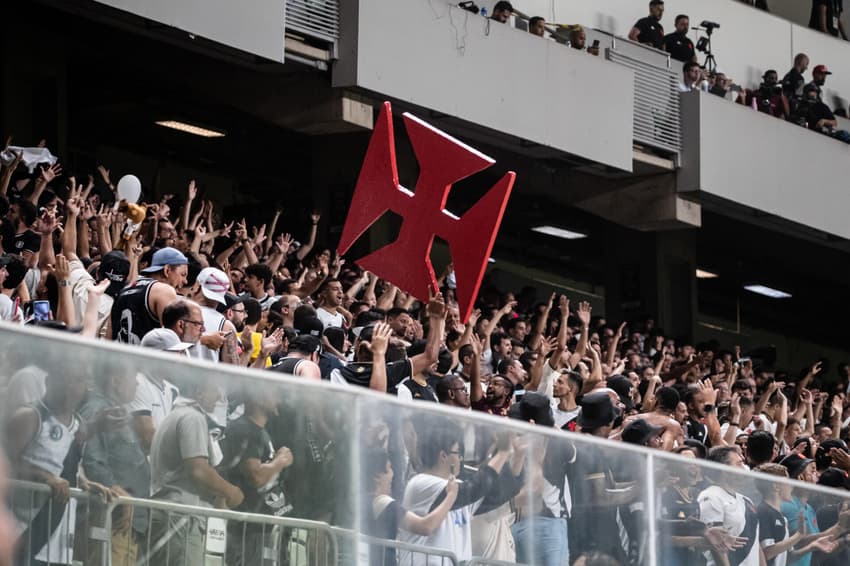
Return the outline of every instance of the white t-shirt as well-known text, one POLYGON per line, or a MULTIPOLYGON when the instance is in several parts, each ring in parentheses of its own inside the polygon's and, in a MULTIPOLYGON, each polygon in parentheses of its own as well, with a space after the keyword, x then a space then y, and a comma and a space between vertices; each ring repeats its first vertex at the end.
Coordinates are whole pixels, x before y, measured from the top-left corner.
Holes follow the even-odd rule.
POLYGON ((553 404, 553 415, 556 428, 560 429, 569 422, 575 419, 580 411, 580 407, 576 407, 575 409, 569 411, 565 411, 558 408, 557 403, 553 404))
MULTIPOLYGON (((483 497, 469 505, 452 510, 440 525, 430 536, 416 535, 400 528, 398 540, 419 546, 443 549, 452 552, 462 562, 472 559, 472 544, 471 519, 483 501, 483 497)), ((412 477, 406 487, 403 502, 404 508, 421 516, 427 515, 437 498, 447 486, 447 480, 430 474, 420 473, 412 477)), ((417 553, 412 555, 408 552, 399 551, 398 563, 413 566, 442 566, 442 560, 437 555, 426 558, 425 554, 417 553)))
POLYGON ((14 301, 5 294, 0 294, 0 320, 11 322, 15 322, 17 318, 19 322, 23 323, 23 316, 20 307, 16 311, 14 301))
POLYGON ((137 373, 137 381, 138 385, 135 398, 128 406, 128 410, 132 414, 148 415, 152 417, 154 430, 158 429, 162 422, 172 409, 179 392, 177 387, 165 380, 161 386, 142 373, 137 373))
MULTIPOLYGON (((71 286, 73 299, 75 310, 75 324, 79 326, 83 324, 83 320, 88 301, 88 290, 96 284, 93 278, 86 270, 82 262, 77 259, 69 262, 70 272, 69 279, 71 286)), ((98 333, 102 330, 111 316, 111 311, 114 300, 112 297, 105 293, 101 296, 98 308, 98 333)))
POLYGON ((546 362, 542 371, 542 375, 537 390, 538 392, 546 395, 549 399, 553 399, 553 389, 555 381, 560 374, 560 370, 553 369, 550 364, 546 362))
POLYGON ((344 316, 340 313, 335 314, 328 311, 321 307, 318 307, 316 311, 317 316, 324 326, 324 328, 334 327, 339 328, 343 328, 345 320, 344 316))
MULTIPOLYGON (((740 566, 760 566, 759 549, 758 516, 751 501, 740 493, 730 493, 720 486, 711 486, 700 493, 698 497, 700 512, 700 521, 709 525, 716 523, 721 524, 723 528, 733 536, 740 536, 747 526, 747 508, 751 508, 751 518, 755 523, 755 530, 751 541, 753 543, 747 556, 740 564, 740 566)), ((706 552, 707 566, 712 566, 716 565, 711 553, 706 552)))

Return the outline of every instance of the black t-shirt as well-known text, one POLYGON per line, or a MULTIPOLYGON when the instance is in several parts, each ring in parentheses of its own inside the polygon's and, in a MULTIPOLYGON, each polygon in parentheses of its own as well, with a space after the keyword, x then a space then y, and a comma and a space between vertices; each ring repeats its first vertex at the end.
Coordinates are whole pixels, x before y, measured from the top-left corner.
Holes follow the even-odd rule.
POLYGON ((835 116, 827 105, 818 101, 809 105, 809 110, 807 115, 807 119, 810 129, 816 130, 818 121, 823 119, 828 120, 834 120, 835 116))
POLYGON ((678 32, 674 32, 664 37, 664 49, 670 54, 673 59, 684 62, 691 61, 695 55, 694 43, 684 34, 678 32))
POLYGON ((790 98, 794 97, 798 98, 803 95, 803 88, 805 84, 805 80, 802 74, 793 67, 785 76, 782 80, 783 93, 790 98))
POLYGON ((659 20, 651 16, 647 16, 637 21, 634 26, 640 31, 638 38, 638 42, 642 44, 647 44, 652 46, 659 50, 663 48, 664 38, 664 30, 662 25, 659 20))
POLYGON ((292 507, 286 499, 280 474, 275 475, 267 484, 258 488, 242 472, 238 466, 247 459, 258 459, 262 465, 272 460, 275 454, 275 448, 267 431, 259 426, 248 417, 244 415, 228 426, 221 445, 223 458, 219 468, 223 478, 241 489, 244 495, 243 501, 236 511, 278 516, 284 516, 292 512, 292 507))
POLYGON ((431 385, 427 383, 424 385, 419 384, 411 378, 411 379, 404 381, 401 385, 401 387, 406 387, 410 392, 413 400, 420 401, 424 401, 438 403, 439 401, 436 393, 431 385))
MULTIPOLYGON (((372 362, 353 362, 339 369, 339 373, 349 384, 368 388, 371 379, 372 371, 372 362)), ((398 385, 405 379, 412 376, 412 365, 409 359, 406 359, 386 364, 387 380, 387 392, 391 394, 396 394, 398 385)))
MULTIPOLYGON (((757 511, 759 524, 759 542, 761 546, 769 547, 785 540, 788 536, 788 529, 787 520, 781 512, 775 509, 763 501, 758 507, 757 511)), ((781 554, 767 561, 767 566, 775 566, 782 555, 781 554)))
POLYGON ((820 30, 820 13, 822 7, 826 7, 826 23, 828 33, 834 36, 839 36, 838 20, 843 12, 843 0, 812 0, 812 5, 809 26, 812 29, 820 30))

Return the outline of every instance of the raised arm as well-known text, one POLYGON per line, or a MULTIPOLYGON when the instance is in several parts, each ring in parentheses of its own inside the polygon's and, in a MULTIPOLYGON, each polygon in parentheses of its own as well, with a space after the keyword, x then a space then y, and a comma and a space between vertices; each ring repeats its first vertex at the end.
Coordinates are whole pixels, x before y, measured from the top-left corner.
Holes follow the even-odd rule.
POLYGON ((182 212, 181 222, 183 229, 187 229, 189 225, 189 221, 192 204, 197 195, 197 190, 195 180, 191 179, 188 185, 186 202, 182 212))
POLYGON ((543 312, 538 317, 537 321, 533 330, 532 329, 531 337, 528 343, 528 349, 532 351, 537 350, 543 337, 550 313, 552 309, 554 301, 557 293, 553 292, 545 306, 543 312))
POLYGON ((387 393, 387 379, 386 356, 390 338, 392 334, 392 329, 387 323, 379 322, 374 325, 372 339, 369 345, 372 356, 372 372, 369 384, 370 389, 383 393, 387 393))
POLYGON ((317 234, 317 230, 318 224, 321 218, 321 214, 314 211, 310 216, 312 224, 308 240, 308 242, 300 247, 296 255, 299 261, 303 261, 312 250, 315 245, 317 234))
POLYGON ((626 326, 626 322, 621 323, 610 344, 607 353, 606 362, 609 366, 613 366, 615 357, 619 343, 623 336, 624 331, 626 326))
POLYGON ((34 204, 37 205, 41 195, 49 183, 62 174, 62 169, 61 164, 57 163, 49 167, 40 167, 40 174, 34 185, 34 189, 28 200, 34 204))
POLYGON ((429 327, 425 351, 421 354, 415 356, 410 359, 412 376, 423 372, 438 360, 440 347, 443 341, 447 308, 441 293, 437 293, 429 302, 427 308, 427 312, 429 320, 429 327))
POLYGON ((583 301, 578 304, 577 315, 582 324, 581 333, 575 352, 570 356, 570 369, 574 368, 579 361, 584 358, 588 349, 589 335, 589 324, 590 324, 592 308, 588 302, 583 301))

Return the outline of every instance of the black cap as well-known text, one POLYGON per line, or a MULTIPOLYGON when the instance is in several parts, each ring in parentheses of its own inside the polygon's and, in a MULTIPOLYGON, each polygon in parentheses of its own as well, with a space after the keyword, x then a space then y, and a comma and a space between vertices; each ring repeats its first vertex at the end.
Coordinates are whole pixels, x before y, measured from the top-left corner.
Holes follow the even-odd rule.
POLYGON ((299 335, 289 343, 289 352, 297 352, 306 355, 310 355, 314 353, 321 353, 321 340, 317 336, 307 335, 299 335))
POLYGON ((101 261, 98 272, 101 279, 108 279, 110 283, 106 291, 107 294, 113 297, 117 297, 120 292, 126 285, 127 278, 130 270, 130 262, 126 255, 121 251, 113 250, 104 255, 101 261))
POLYGON ((620 375, 611 376, 607 381, 607 387, 615 391, 619 397, 621 402, 624 406, 625 410, 629 411, 634 409, 634 403, 631 398, 632 383, 627 377, 620 375))
POLYGON ((612 424, 616 418, 616 411, 610 396, 606 391, 594 391, 582 397, 581 403, 581 410, 577 419, 578 425, 584 429, 593 429, 612 424))
POLYGON ((528 422, 534 421, 534 424, 547 427, 554 427, 554 421, 550 400, 546 395, 536 392, 527 392, 519 399, 521 400, 510 407, 508 416, 511 418, 528 422))
POLYGON ((804 86, 803 90, 804 94, 807 93, 812 92, 816 92, 820 91, 820 88, 816 85, 812 83, 809 83, 804 86))
POLYGON ((314 316, 302 319, 296 327, 296 329, 299 333, 299 335, 310 335, 315 337, 319 337, 323 335, 324 325, 319 318, 314 316))
POLYGON ((628 424, 624 429, 622 433, 622 440, 628 443, 640 445, 647 445, 652 438, 659 435, 664 431, 664 427, 653 425, 644 419, 636 419, 628 424))
POLYGON ((798 454, 794 453, 791 453, 780 460, 779 463, 788 469, 789 477, 792 479, 797 479, 809 464, 815 461, 812 459, 804 458, 798 454))

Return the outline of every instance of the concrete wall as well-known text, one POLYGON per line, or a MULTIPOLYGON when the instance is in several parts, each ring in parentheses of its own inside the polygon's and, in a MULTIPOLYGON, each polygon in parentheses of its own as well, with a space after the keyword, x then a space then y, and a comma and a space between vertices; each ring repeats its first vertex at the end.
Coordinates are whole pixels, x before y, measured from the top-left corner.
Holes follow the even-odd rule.
POLYGON ((632 170, 633 72, 623 67, 491 21, 439 1, 427 2, 416 0, 361 0, 356 16, 357 28, 344 25, 340 60, 334 70, 334 86, 358 87, 456 117, 501 132, 624 170, 632 170))
POLYGON ((698 191, 845 238, 850 238, 850 226, 846 219, 850 198, 844 180, 850 177, 850 164, 847 145, 823 135, 752 110, 748 107, 731 103, 712 95, 698 92, 682 95, 682 112, 684 128, 683 166, 679 174, 679 192, 698 191))
MULTIPOLYGON (((807 0, 769 0, 772 13, 768 14, 732 0, 678 0, 668 3, 662 23, 668 33, 673 31, 675 18, 678 13, 689 14, 692 28, 705 19, 722 24, 713 36, 713 48, 719 68, 741 85, 749 88, 757 86, 765 70, 774 68, 782 75, 791 67, 794 54, 803 51, 811 57, 811 66, 822 63, 833 67, 836 72, 827 82, 827 96, 830 101, 836 94, 850 100, 850 71, 840 64, 850 59, 850 44, 808 29, 808 18, 811 2, 807 0)), ((622 36, 627 36, 634 22, 648 14, 648 1, 628 0, 574 0, 567 2, 556 0, 513 0, 513 6, 529 15, 541 15, 551 22, 564 23, 578 23, 622 36)), ((491 9, 496 0, 485 0, 482 4, 491 9)), ((697 33, 691 30, 690 37, 696 41, 697 33)), ((845 26, 849 22, 845 13, 845 26)))
POLYGON ((284 48, 285 0, 243 0, 236 2, 229 0, 96 0, 99 2, 197 35, 274 61, 283 62, 284 48))

